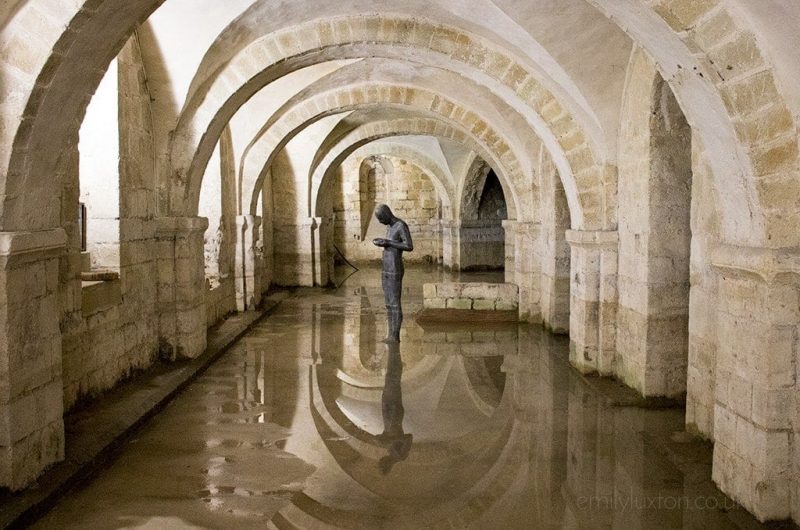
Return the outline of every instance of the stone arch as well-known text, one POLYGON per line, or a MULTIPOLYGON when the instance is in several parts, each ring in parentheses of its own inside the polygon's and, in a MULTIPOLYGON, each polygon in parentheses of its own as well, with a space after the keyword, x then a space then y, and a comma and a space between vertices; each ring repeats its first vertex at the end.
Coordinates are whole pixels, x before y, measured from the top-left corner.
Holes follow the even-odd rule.
POLYGON ((642 52, 636 52, 631 59, 623 109, 624 118, 621 130, 619 184, 619 296, 617 346, 615 369, 620 378, 646 396, 680 396, 686 392, 689 322, 689 280, 691 237, 690 214, 692 203, 692 132, 669 86, 658 73, 653 62, 642 52))
POLYGON ((591 219, 581 220, 577 204, 570 204, 576 211, 572 221, 598 227, 604 225, 607 207, 601 187, 596 183, 605 181, 610 170, 589 144, 586 136, 569 112, 536 79, 527 68, 479 38, 445 26, 399 17, 395 20, 377 16, 373 17, 339 17, 330 21, 318 21, 302 24, 289 32, 281 31, 258 39, 226 64, 224 68, 207 78, 199 73, 179 122, 172 151, 173 176, 170 182, 178 185, 178 191, 171 194, 174 204, 182 204, 188 197, 184 185, 194 179, 204 164, 208 148, 235 111, 261 87, 295 69, 325 60, 356 58, 365 56, 405 57, 408 46, 418 46, 487 74, 528 103, 549 124, 539 133, 546 139, 555 135, 561 147, 553 151, 566 153, 566 161, 556 157, 570 195, 580 201, 581 209, 594 214, 591 219), (575 190, 567 177, 574 174, 581 191, 575 190), (316 43, 317 49, 306 49, 302 43, 316 43), (406 31, 411 31, 412 38, 410 42, 406 31))
MULTIPOLYGON (((455 242, 458 246, 458 261, 457 265, 460 270, 500 269, 505 266, 507 245, 502 223, 508 219, 507 212, 499 218, 484 219, 481 214, 488 189, 497 179, 492 167, 479 156, 475 156, 472 162, 467 167, 464 177, 460 179, 458 197, 459 210, 454 227, 458 236, 455 242)), ((503 203, 507 206, 505 195, 502 195, 503 203)))
POLYGON ((723 219, 723 238, 729 243, 776 246, 795 246, 798 238, 796 230, 798 191, 794 185, 798 161, 796 125, 778 89, 770 63, 750 29, 744 25, 724 2, 711 0, 690 7, 677 0, 664 0, 647 9, 634 9, 623 3, 606 0, 588 0, 620 26, 654 61, 662 77, 668 82, 691 126, 703 143, 716 186, 717 203, 723 219), (759 98, 742 97, 751 87, 758 87, 759 98), (774 105, 762 106, 769 101, 775 101, 774 105), (747 51, 738 55, 737 50, 747 51))
MULTIPOLYGON (((319 119, 331 112, 342 112, 369 102, 385 101, 389 103, 416 104, 424 108, 440 110, 445 116, 454 118, 466 124, 478 135, 496 144, 492 130, 482 125, 486 123, 496 124, 506 145, 499 143, 499 150, 512 149, 507 156, 509 168, 519 164, 521 173, 527 175, 533 172, 527 153, 534 151, 531 144, 537 142, 531 137, 525 139, 524 132, 529 127, 523 118, 494 94, 465 82, 444 71, 414 64, 389 63, 400 72, 386 71, 386 65, 379 61, 375 64, 365 60, 329 74, 294 96, 271 116, 246 148, 240 168, 240 180, 245 194, 253 187, 250 183, 267 165, 268 156, 286 135, 292 134, 293 123, 302 120, 319 119), (471 100, 465 103, 465 96, 444 97, 437 94, 449 92, 447 83, 462 83, 471 100), (373 68, 384 68, 373 72, 373 68), (511 158, 518 153, 516 160, 511 158)), ((578 202, 577 197, 573 197, 573 204, 578 202)))
POLYGON ((428 175, 442 201, 443 215, 447 218, 452 215, 453 192, 452 180, 441 166, 434 160, 421 150, 405 145, 383 141, 367 143, 352 154, 363 156, 382 154, 410 160, 428 175))
MULTIPOLYGON (((796 166, 797 146, 790 141, 795 125, 784 107, 770 110, 779 120, 774 127, 764 129, 765 114, 751 113, 734 129, 729 118, 719 130, 717 120, 707 123, 700 119, 704 108, 736 108, 735 84, 728 85, 725 98, 707 90, 724 77, 705 76, 696 93, 680 85, 698 88, 697 80, 688 81, 694 69, 703 70, 674 32, 678 30, 695 49, 707 50, 726 40, 753 51, 750 64, 764 65, 762 77, 770 88, 775 86, 772 72, 754 36, 718 1, 704 2, 699 9, 685 9, 675 0, 657 4, 658 11, 630 9, 608 0, 589 0, 612 19, 657 60, 663 76, 671 84, 690 122, 703 137, 706 148, 715 152, 738 153, 735 170, 738 189, 722 198, 726 218, 749 217, 726 229, 726 237, 733 240, 753 238, 742 233, 745 227, 753 225, 762 240, 767 233, 759 199, 793 198, 786 170, 796 166), (727 16, 732 20, 734 29, 713 39, 712 24, 727 16), (751 156, 747 157, 732 139, 745 138, 751 156), (773 176, 756 185, 750 182, 754 172, 773 176), (724 137, 714 140, 711 130, 725 131, 724 137), (783 143, 769 147, 776 133, 783 143)), ((13 20, 6 24, 7 29, 23 18, 27 9, 53 11, 43 18, 52 22, 52 32, 39 32, 46 39, 34 64, 17 69, 27 73, 21 98, 4 101, 4 116, 25 116, 19 126, 5 127, 4 145, 13 146, 8 166, 3 215, 6 229, 22 225, 55 225, 53 215, 46 221, 35 221, 22 204, 45 197, 20 196, 26 176, 37 173, 41 179, 57 173, 57 149, 47 149, 47 140, 33 141, 42 133, 38 121, 47 115, 48 138, 60 138, 55 143, 62 147, 69 131, 52 131, 53 123, 70 120, 51 120, 53 115, 81 115, 86 104, 86 96, 97 83, 105 66, 116 54, 137 23, 145 19, 161 2, 156 0, 131 3, 117 0, 112 2, 89 1, 65 8, 32 1, 17 9, 13 20), (106 42, 113 49, 97 54, 97 42, 106 42), (72 75, 81 80, 80 84, 56 82, 72 75), (25 153, 37 152, 35 162, 25 153), (92 53, 83 54, 90 45, 92 53), (59 27, 70 27, 63 33, 59 27)), ((453 35, 442 28, 440 37, 425 44, 455 48, 449 36, 470 44, 469 36, 453 35)), ((786 215, 782 220, 775 220, 775 242, 796 237, 780 231, 794 216, 786 215)), ((350 26, 343 32, 331 22, 324 30, 324 35, 351 34, 350 26)), ((358 34, 380 26, 377 20, 358 24, 358 34)), ((716 160, 715 175, 732 174, 716 160)), ((708 57, 725 55, 727 46, 718 46, 708 57)), ((386 31, 397 31, 400 23, 386 24, 386 31)), ((784 213, 795 203, 772 208, 784 213)), ((283 41, 291 46, 294 41, 284 36, 283 41)), ((724 112, 727 118, 735 117, 734 113, 724 112)), ((752 76, 739 80, 753 82, 752 76)), ((781 98, 776 90, 769 93, 781 98)), ((434 36, 439 31, 423 34, 434 36)))
POLYGON ((164 0, 142 0, 135 2, 89 0, 65 4, 36 0, 29 0, 26 4, 18 6, 14 17, 3 29, 31 53, 23 54, 5 54, 0 57, 3 81, 15 86, 15 97, 4 98, 2 105, 2 158, 0 162, 0 173, 6 176, 0 184, 0 195, 4 196, 0 208, 0 229, 5 230, 33 230, 61 226, 61 213, 57 198, 57 186, 53 186, 53 176, 66 177, 64 152, 75 148, 78 130, 90 99, 113 58, 117 56, 138 24, 142 23, 164 0))
POLYGON ((465 220, 477 220, 480 198, 480 194, 483 189, 488 173, 492 169, 481 157, 475 156, 468 168, 463 178, 459 180, 458 203, 459 206, 457 219, 465 220))
MULTIPOLYGON (((373 216, 376 206, 382 203, 388 204, 397 216, 405 220, 413 235, 416 250, 406 258, 408 263, 439 263, 443 260, 442 230, 441 220, 443 208, 442 204, 448 200, 441 197, 441 186, 435 184, 437 178, 419 164, 415 157, 398 155, 402 150, 381 149, 380 142, 372 142, 355 151, 343 161, 339 167, 331 168, 331 180, 321 201, 323 205, 319 217, 332 221, 332 236, 336 251, 351 261, 366 261, 374 258, 374 247, 370 242, 377 237, 383 237, 386 228, 373 216)), ((409 149, 404 151, 413 155, 414 151, 409 149)))
POLYGON ((537 169, 537 175, 540 181, 542 215, 539 254, 541 265, 541 304, 542 322, 545 327, 554 333, 565 334, 569 333, 570 309, 570 267, 571 263, 570 248, 566 238, 566 233, 570 226, 570 212, 567 199, 556 167, 546 148, 542 146, 539 153, 539 163, 537 169))
POLYGON ((372 212, 377 204, 374 195, 375 188, 371 185, 371 181, 378 181, 378 175, 385 180, 390 175, 394 174, 394 167, 390 160, 379 154, 367 156, 361 163, 359 169, 359 192, 361 203, 360 217, 361 223, 361 227, 360 236, 363 241, 366 237, 372 212), (366 200, 370 198, 374 199, 372 201, 366 200))
POLYGON ((313 211, 319 213, 322 205, 320 199, 323 194, 322 188, 328 180, 332 168, 336 168, 351 153, 362 146, 379 139, 391 137, 411 135, 424 135, 450 139, 475 151, 498 166, 498 174, 507 196, 513 198, 509 202, 509 217, 520 215, 530 215, 530 211, 525 212, 520 210, 521 206, 517 198, 519 193, 508 182, 504 167, 494 155, 464 132, 457 129, 440 120, 428 117, 411 119, 399 119, 387 122, 372 122, 337 136, 330 146, 323 146, 320 151, 326 153, 313 171, 310 181, 312 188, 311 196, 313 211))
POLYGON ((204 178, 204 189, 201 193, 208 202, 204 205, 201 200, 199 209, 208 208, 202 215, 209 218, 209 225, 204 236, 206 280, 215 287, 221 283, 226 283, 226 278, 231 280, 234 270, 236 238, 235 156, 231 131, 229 127, 224 130, 214 156, 218 163, 215 167, 209 166, 207 172, 216 182, 209 182, 209 178, 204 178))
MULTIPOLYGON (((363 86, 330 94, 323 94, 313 99, 305 101, 301 107, 290 113, 273 127, 266 136, 270 147, 259 146, 260 155, 254 168, 258 167, 260 172, 252 189, 258 189, 275 154, 299 132, 310 124, 327 116, 344 112, 378 105, 423 111, 467 132, 473 143, 478 143, 494 153, 493 158, 500 161, 499 169, 509 180, 507 187, 523 188, 534 184, 525 174, 515 152, 500 134, 477 115, 432 92, 403 87, 363 86), (269 154, 264 161, 264 152, 269 154)), ((243 159, 242 172, 253 173, 247 167, 247 159, 243 159)), ((525 206, 530 212, 533 206, 525 202, 525 206)))

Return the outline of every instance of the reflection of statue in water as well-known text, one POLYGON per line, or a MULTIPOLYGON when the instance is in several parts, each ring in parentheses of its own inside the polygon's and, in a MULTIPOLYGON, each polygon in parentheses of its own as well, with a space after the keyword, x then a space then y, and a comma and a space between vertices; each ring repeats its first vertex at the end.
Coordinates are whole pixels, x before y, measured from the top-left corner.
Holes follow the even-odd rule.
POLYGON ((384 291, 388 322, 387 342, 400 342, 400 330, 403 318, 401 305, 402 283, 404 268, 402 255, 404 251, 413 251, 413 243, 407 224, 395 216, 387 205, 381 204, 376 207, 375 216, 380 222, 388 227, 386 238, 379 238, 372 240, 375 245, 384 248, 383 258, 382 286, 384 291))
POLYGON ((387 342, 388 357, 384 388, 382 396, 382 412, 384 424, 384 432, 376 437, 387 450, 388 454, 380 459, 378 466, 383 474, 388 474, 396 463, 406 459, 411 449, 413 439, 413 435, 405 433, 403 429, 404 409, 402 401, 402 395, 401 380, 403 367, 398 342, 387 342))

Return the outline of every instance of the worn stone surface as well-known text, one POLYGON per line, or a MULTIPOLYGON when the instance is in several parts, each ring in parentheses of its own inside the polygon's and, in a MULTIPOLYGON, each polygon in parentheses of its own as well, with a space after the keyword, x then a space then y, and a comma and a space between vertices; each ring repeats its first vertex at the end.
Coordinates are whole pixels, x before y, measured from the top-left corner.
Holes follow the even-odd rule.
MULTIPOLYGON (((63 453, 62 414, 162 359, 194 358, 205 348, 206 330, 228 314, 255 308, 271 285, 329 287, 353 271, 335 266, 372 259, 370 211, 379 198, 412 223, 417 259, 458 271, 498 267, 517 290, 516 300, 425 293, 430 309, 479 312, 515 311, 519 319, 570 335, 571 363, 580 371, 616 377, 646 396, 686 397, 685 430, 716 443, 712 474, 719 485, 761 519, 800 518, 797 379, 797 258, 800 245, 800 89, 797 37, 800 9, 795 1, 699 0, 543 0, 356 2, 298 0, 285 10, 272 0, 69 0, 7 0, 0 8, 0 235, 0 487, 22 488, 63 453), (81 281, 90 268, 118 273, 99 284, 81 281), (80 201, 89 207, 85 231, 77 215, 80 201)), ((442 342, 443 353, 475 354, 460 332, 442 342)))
MULTIPOLYGON (((499 327, 452 325, 434 330, 408 325, 398 353, 380 341, 386 324, 379 307, 382 294, 375 268, 355 274, 337 291, 306 291, 283 301, 275 312, 257 325, 145 427, 120 448, 117 459, 86 486, 69 494, 33 528, 90 528, 111 520, 134 520, 141 525, 255 529, 292 523, 303 528, 339 526, 370 527, 376 524, 413 528, 428 526, 527 528, 552 525, 611 526, 618 520, 646 521, 649 528, 703 527, 707 528, 760 527, 757 522, 711 484, 709 473, 710 446, 673 434, 683 423, 680 409, 646 409, 618 389, 610 391, 579 376, 566 362, 567 341, 529 325, 510 324, 499 327), (628 492, 632 504, 614 504, 619 491, 628 492), (675 509, 671 498, 698 509, 675 509), (401 374, 391 362, 396 352, 402 360, 401 374), (358 410, 358 424, 349 418, 358 410), (610 489, 598 494, 599 484, 610 489)), ((407 307, 412 311, 421 306, 421 284, 431 271, 409 270, 407 307)))
POLYGON ((449 309, 483 311, 516 311, 519 307, 519 287, 514 284, 492 283, 439 283, 437 284, 424 284, 423 309, 449 309))

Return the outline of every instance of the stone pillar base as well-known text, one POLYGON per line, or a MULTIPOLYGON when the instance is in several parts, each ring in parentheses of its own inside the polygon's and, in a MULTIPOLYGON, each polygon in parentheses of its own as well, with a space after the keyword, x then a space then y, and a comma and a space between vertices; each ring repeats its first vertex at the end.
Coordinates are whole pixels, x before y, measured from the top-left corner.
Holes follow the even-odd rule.
POLYGON ((203 353, 206 347, 205 280, 203 236, 208 226, 208 219, 200 217, 187 217, 183 218, 157 218, 158 264, 159 275, 158 282, 159 330, 161 356, 169 359, 194 358, 203 353))
POLYGON ((541 323, 541 269, 536 250, 539 243, 541 228, 538 223, 509 220, 502 223, 505 231, 506 251, 505 276, 506 283, 513 283, 519 286, 519 319, 526 322, 541 323))
POLYGON ((712 263, 718 274, 718 345, 715 386, 713 479, 723 491, 750 511, 761 521, 800 518, 800 494, 798 453, 796 447, 800 427, 797 423, 799 408, 796 366, 797 362, 797 338, 800 332, 800 256, 795 249, 778 250, 723 246, 712 251, 712 263))
POLYGON ((261 224, 261 218, 257 216, 245 215, 236 217, 235 281, 237 310, 241 311, 252 310, 258 306, 261 300, 261 271, 259 265, 259 251, 257 247, 259 239, 259 231, 261 224))
POLYGON ((16 491, 27 487, 46 468, 64 458, 62 355, 62 339, 59 324, 61 315, 58 292, 59 272, 59 258, 64 252, 67 239, 63 228, 38 232, 0 232, 0 486, 16 491))
POLYGON ((616 343, 617 275, 617 249, 618 239, 616 231, 582 231, 570 230, 565 234, 571 249, 570 344, 570 362, 582 373, 598 373, 602 375, 612 375, 616 343))
POLYGON ((275 282, 280 285, 289 286, 327 286, 331 280, 331 272, 332 260, 328 253, 329 233, 333 226, 323 218, 307 218, 298 220, 294 219, 282 219, 276 222, 274 243, 275 249, 275 282))

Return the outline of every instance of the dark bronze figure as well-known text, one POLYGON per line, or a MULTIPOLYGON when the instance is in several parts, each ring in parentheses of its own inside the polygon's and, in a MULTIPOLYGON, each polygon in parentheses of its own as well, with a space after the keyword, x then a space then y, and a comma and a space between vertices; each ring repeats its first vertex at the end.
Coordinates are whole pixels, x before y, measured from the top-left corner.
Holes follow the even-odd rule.
POLYGON ((379 468, 383 474, 388 474, 395 464, 406 459, 412 447, 413 435, 409 433, 405 433, 403 428, 404 410, 401 385, 403 366, 398 342, 387 342, 387 349, 388 355, 384 389, 382 395, 382 412, 384 423, 384 432, 376 437, 387 450, 387 455, 381 458, 379 462, 379 468))
POLYGON ((404 221, 394 216, 390 208, 386 204, 381 204, 376 207, 375 216, 382 224, 387 225, 387 233, 386 238, 377 238, 373 240, 374 245, 384 248, 383 255, 382 285, 384 292, 388 323, 388 331, 386 342, 400 342, 400 330, 403 318, 401 302, 402 288, 402 283, 404 272, 403 251, 413 251, 413 244, 409 228, 404 221))

